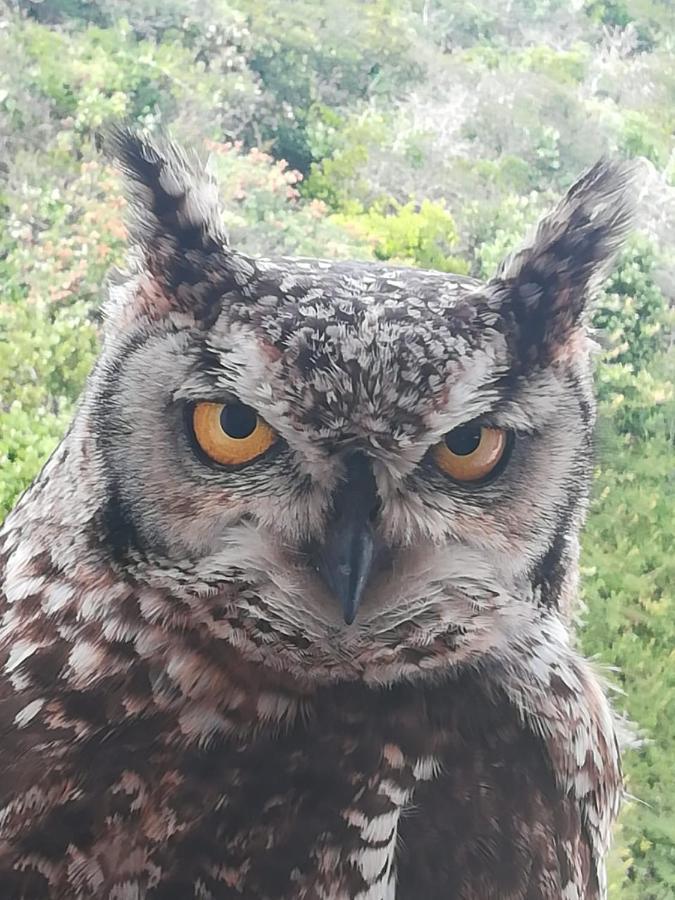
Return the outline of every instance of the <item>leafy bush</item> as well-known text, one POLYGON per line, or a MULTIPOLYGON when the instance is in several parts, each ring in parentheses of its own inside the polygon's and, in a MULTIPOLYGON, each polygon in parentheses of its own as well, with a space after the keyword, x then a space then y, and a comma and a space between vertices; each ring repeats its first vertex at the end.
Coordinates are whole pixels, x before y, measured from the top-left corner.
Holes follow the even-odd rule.
POLYGON ((669 418, 672 424, 672 405, 675 394, 675 372, 673 356, 664 352, 671 337, 675 317, 665 296, 654 280, 660 256, 650 241, 637 235, 623 253, 615 270, 608 280, 595 305, 593 323, 603 347, 603 364, 598 367, 597 388, 602 408, 621 434, 645 437, 663 429, 669 418))
POLYGON ((674 606, 672 588, 675 578, 672 548, 672 434, 637 442, 629 435, 619 435, 606 424, 601 445, 594 500, 583 543, 582 574, 587 612, 581 636, 584 651, 596 656, 603 665, 612 667, 611 680, 622 688, 615 701, 639 727, 644 743, 626 757, 627 789, 633 799, 622 819, 618 845, 613 855, 609 896, 642 900, 668 900, 675 890, 675 871, 672 860, 675 819, 675 770, 671 764, 675 751, 675 734, 672 727, 675 677, 672 661, 674 606))
POLYGON ((420 204, 410 201, 404 205, 390 199, 389 203, 381 200, 366 211, 336 215, 333 220, 366 239, 371 243, 374 255, 377 259, 417 265, 423 267, 464 274, 469 270, 465 260, 452 256, 450 251, 457 244, 458 236, 454 220, 442 204, 425 200, 420 204))
POLYGON ((307 0, 296 0, 292 5, 282 0, 245 0, 240 5, 256 38, 249 64, 273 99, 278 115, 272 115, 262 124, 260 138, 270 142, 274 154, 286 160, 294 168, 306 174, 315 160, 311 134, 315 105, 341 110, 353 102, 373 97, 392 97, 403 87, 420 78, 423 71, 412 51, 413 32, 404 13, 388 0, 376 0, 367 4, 345 4, 338 0, 327 0, 318 17, 316 4, 307 0))
POLYGON ((649 365, 663 347, 668 335, 669 313, 667 300, 655 281, 655 272, 658 266, 659 254, 652 242, 643 236, 635 235, 622 253, 614 270, 606 281, 602 292, 595 304, 593 323, 603 334, 609 345, 608 357, 612 362, 631 365, 635 371, 649 365))
POLYGON ((361 171, 367 164, 375 147, 386 141, 393 125, 386 117, 371 110, 362 110, 351 117, 328 120, 325 115, 314 119, 309 132, 313 146, 321 148, 324 154, 323 158, 312 164, 303 192, 307 196, 322 200, 334 209, 339 210, 356 202, 374 200, 371 186, 361 171))
POLYGON ((666 130, 669 124, 661 122, 660 111, 652 109, 647 111, 629 110, 624 114, 618 141, 619 148, 629 155, 645 157, 658 165, 663 165, 667 163, 670 150, 670 143, 666 130))
POLYGON ((299 191, 303 174, 289 168, 284 160, 277 161, 271 155, 255 149, 245 152, 240 145, 209 142, 207 146, 211 153, 210 163, 222 187, 225 200, 225 222, 232 244, 252 253, 269 255, 294 253, 304 255, 365 258, 370 255, 367 242, 355 235, 351 235, 328 217, 328 210, 320 200, 304 202, 299 191))
POLYGON ((16 498, 29 484, 64 432, 95 355, 96 347, 95 331, 87 312, 81 303, 59 309, 22 303, 12 307, 0 307, 0 464, 0 519, 8 512, 16 498))

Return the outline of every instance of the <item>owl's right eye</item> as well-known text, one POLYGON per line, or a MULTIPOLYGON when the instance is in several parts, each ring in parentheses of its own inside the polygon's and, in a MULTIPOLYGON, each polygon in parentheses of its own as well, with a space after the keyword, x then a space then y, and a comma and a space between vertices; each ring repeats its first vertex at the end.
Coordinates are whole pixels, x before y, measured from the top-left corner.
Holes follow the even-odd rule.
POLYGON ((239 466, 253 461, 262 455, 276 443, 279 435, 250 407, 239 402, 225 404, 204 401, 196 404, 192 412, 192 427, 195 439, 203 452, 212 460, 224 466, 239 466))
POLYGON ((434 447, 432 453, 437 466, 447 475, 458 483, 476 483, 484 480, 494 473, 505 456, 510 444, 509 435, 504 429, 486 427, 475 423, 458 427, 447 433, 442 441, 434 447))

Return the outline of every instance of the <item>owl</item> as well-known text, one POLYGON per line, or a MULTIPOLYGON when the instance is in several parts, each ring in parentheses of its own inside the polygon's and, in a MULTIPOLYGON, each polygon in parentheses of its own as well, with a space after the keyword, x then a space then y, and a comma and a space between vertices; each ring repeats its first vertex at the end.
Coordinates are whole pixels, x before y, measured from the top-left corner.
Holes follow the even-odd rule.
POLYGON ((632 170, 627 163, 602 161, 583 176, 490 282, 385 264, 302 258, 252 258, 230 246, 222 229, 217 186, 197 158, 166 142, 118 128, 107 141, 129 185, 130 245, 126 269, 110 278, 101 352, 66 437, 6 521, 0 540, 0 873, 2 900, 598 900, 606 895, 604 860, 623 789, 615 722, 599 677, 575 648, 570 621, 577 588, 578 539, 590 487, 594 406, 586 304, 630 227, 632 170))

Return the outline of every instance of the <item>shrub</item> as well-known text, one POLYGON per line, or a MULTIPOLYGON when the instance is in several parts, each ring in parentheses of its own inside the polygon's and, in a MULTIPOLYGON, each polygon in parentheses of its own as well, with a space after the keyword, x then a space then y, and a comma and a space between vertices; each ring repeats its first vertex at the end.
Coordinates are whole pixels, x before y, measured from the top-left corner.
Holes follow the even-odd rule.
POLYGON ((223 189, 225 222, 232 244, 252 253, 268 255, 297 253, 303 255, 364 258, 371 255, 367 241, 357 235, 351 235, 336 222, 329 219, 327 207, 319 200, 305 201, 299 192, 303 174, 292 169, 283 161, 278 161, 268 154, 256 149, 245 151, 242 146, 229 143, 210 142, 211 164, 223 189))
POLYGON ((594 307, 593 324, 603 345, 602 364, 598 367, 597 382, 599 400, 606 415, 611 416, 615 428, 622 434, 644 436, 651 434, 668 420, 667 411, 673 400, 675 371, 671 354, 663 354, 671 335, 674 317, 667 300, 654 280, 659 263, 659 254, 653 244, 644 236, 636 235, 622 254, 617 266, 607 282, 594 307))
POLYGON ((351 104, 374 96, 391 98, 422 76, 423 70, 412 51, 414 34, 405 13, 387 0, 379 0, 366 4, 345 4, 337 0, 328 0, 318 18, 315 4, 304 0, 289 4, 283 0, 247 0, 239 3, 256 38, 250 59, 250 68, 258 74, 266 90, 273 96, 276 115, 271 114, 261 125, 260 139, 269 141, 275 155, 286 160, 291 167, 307 174, 316 159, 312 145, 313 111, 316 104, 336 110, 347 109, 351 104))
POLYGON ((675 890, 675 870, 671 864, 675 821, 675 770, 671 764, 675 751, 675 733, 672 727, 672 703, 675 692, 675 679, 672 661, 674 607, 672 587, 675 577, 672 548, 672 482, 672 442, 663 433, 647 442, 616 433, 609 423, 604 427, 593 505, 583 541, 582 574, 587 611, 581 637, 584 650, 612 669, 611 678, 622 689, 614 701, 640 729, 644 743, 626 756, 627 790, 632 799, 622 819, 616 848, 613 854, 609 896, 630 900, 667 900, 675 890))
POLYGON ((403 205, 393 200, 378 202, 366 211, 334 215, 333 220, 371 242, 375 258, 463 274, 467 274, 468 268, 466 261, 453 256, 451 252, 458 239, 455 223, 452 217, 442 204, 425 200, 418 204, 412 201, 403 205))

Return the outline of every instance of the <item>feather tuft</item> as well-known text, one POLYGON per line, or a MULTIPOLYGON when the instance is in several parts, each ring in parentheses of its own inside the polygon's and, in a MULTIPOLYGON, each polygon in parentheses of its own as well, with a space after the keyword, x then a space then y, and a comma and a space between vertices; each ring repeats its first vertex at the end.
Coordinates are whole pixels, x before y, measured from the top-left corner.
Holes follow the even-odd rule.
POLYGON ((130 210, 131 268, 136 269, 139 255, 142 269, 151 276, 155 287, 145 291, 140 307, 146 315, 154 309, 157 315, 164 314, 168 308, 193 313, 198 320, 209 319, 223 294, 233 286, 234 255, 228 246, 218 196, 218 186, 195 154, 189 154, 167 139, 155 139, 124 126, 116 126, 109 129, 103 140, 104 152, 115 161, 125 178, 130 210))
POLYGON ((556 208, 539 222, 529 240, 517 251, 505 259, 485 289, 491 306, 498 309, 508 325, 507 332, 516 339, 516 355, 523 364, 548 363, 580 326, 591 295, 605 277, 632 227, 634 212, 638 167, 635 163, 602 159, 574 184, 556 208))

